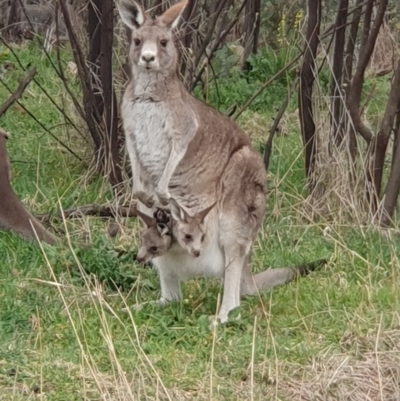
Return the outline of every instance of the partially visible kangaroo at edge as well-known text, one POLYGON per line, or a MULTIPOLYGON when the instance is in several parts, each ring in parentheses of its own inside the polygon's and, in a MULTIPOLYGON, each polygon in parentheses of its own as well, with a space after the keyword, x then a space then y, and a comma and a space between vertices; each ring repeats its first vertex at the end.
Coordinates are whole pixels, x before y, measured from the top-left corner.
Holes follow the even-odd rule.
POLYGON ((242 295, 255 294, 261 290, 291 281, 299 274, 304 274, 315 266, 275 269, 270 269, 255 275, 251 271, 251 258, 252 246, 262 225, 266 207, 265 168, 260 154, 254 150, 246 133, 231 119, 195 98, 186 90, 178 75, 178 52, 173 31, 178 25, 180 17, 189 1, 181 0, 155 19, 151 18, 138 3, 132 0, 117 0, 117 4, 122 19, 132 32, 130 47, 131 79, 124 93, 121 109, 127 148, 132 167, 133 179, 133 193, 141 202, 138 206, 141 212, 152 213, 157 206, 168 205, 172 197, 192 216, 211 205, 216 204, 205 218, 205 240, 201 254, 196 258, 180 246, 173 246, 163 255, 152 260, 159 273, 161 288, 160 301, 164 303, 182 299, 180 283, 199 276, 223 277, 223 296, 217 319, 223 322, 227 322, 229 312, 239 306, 242 295))
POLYGON ((42 241, 52 244, 56 242, 57 238, 46 229, 23 205, 11 187, 11 175, 10 164, 6 146, 6 142, 8 138, 8 134, 0 128, 0 210, 0 230, 8 230, 16 232, 29 239, 36 239, 36 236, 42 241), (36 235, 31 225, 31 221, 36 233, 36 235))

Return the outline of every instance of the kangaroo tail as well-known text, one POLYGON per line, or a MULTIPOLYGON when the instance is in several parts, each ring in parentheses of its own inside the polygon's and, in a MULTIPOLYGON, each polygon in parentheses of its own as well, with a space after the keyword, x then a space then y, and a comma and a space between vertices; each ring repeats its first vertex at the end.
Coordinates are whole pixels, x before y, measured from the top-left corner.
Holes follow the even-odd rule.
POLYGON ((301 276, 305 276, 316 270, 321 266, 327 263, 327 259, 322 259, 313 262, 301 265, 291 268, 277 268, 269 269, 254 275, 248 275, 248 277, 243 277, 241 288, 241 295, 256 295, 259 291, 268 290, 280 285, 286 284, 301 276))

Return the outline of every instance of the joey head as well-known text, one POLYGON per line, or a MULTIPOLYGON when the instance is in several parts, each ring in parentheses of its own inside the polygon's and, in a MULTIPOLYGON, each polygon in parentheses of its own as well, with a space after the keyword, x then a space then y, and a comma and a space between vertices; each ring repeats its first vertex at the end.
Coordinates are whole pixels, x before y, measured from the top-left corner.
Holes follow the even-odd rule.
POLYGON ((145 227, 141 234, 141 245, 136 258, 139 263, 146 263, 154 258, 162 255, 170 248, 172 241, 171 218, 166 212, 158 209, 154 213, 154 217, 148 216, 148 215, 137 210, 138 217, 142 220, 145 225, 145 227))
POLYGON ((176 200, 171 198, 170 201, 171 215, 174 221, 174 228, 173 230, 174 236, 181 247, 187 250, 192 256, 199 257, 201 253, 206 234, 205 218, 215 205, 214 203, 192 217, 180 206, 176 200))

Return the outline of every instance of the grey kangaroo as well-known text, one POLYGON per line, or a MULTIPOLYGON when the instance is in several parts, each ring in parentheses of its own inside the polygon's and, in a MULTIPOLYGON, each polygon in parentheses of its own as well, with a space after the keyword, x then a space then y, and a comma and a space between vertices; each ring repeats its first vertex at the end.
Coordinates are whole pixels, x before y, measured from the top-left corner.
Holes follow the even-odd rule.
POLYGON ((197 258, 179 245, 171 246, 165 254, 152 260, 159 273, 161 288, 161 303, 181 299, 180 282, 202 275, 223 278, 224 287, 222 301, 217 321, 226 322, 230 311, 239 306, 241 297, 291 281, 298 275, 308 273, 304 267, 270 269, 255 275, 251 271, 251 257, 252 247, 263 221, 266 204, 265 182, 266 174, 261 157, 252 147, 248 137, 233 120, 193 97, 185 88, 178 76, 178 52, 174 42, 174 31, 188 0, 178 2, 155 19, 150 18, 140 5, 132 0, 116 0, 120 15, 125 24, 132 30, 130 53, 132 77, 123 96, 122 115, 127 147, 133 173, 133 193, 141 201, 140 210, 151 214, 155 207, 168 206, 171 198, 175 199, 188 215, 193 216, 215 204, 204 218, 204 240, 201 253, 197 258))

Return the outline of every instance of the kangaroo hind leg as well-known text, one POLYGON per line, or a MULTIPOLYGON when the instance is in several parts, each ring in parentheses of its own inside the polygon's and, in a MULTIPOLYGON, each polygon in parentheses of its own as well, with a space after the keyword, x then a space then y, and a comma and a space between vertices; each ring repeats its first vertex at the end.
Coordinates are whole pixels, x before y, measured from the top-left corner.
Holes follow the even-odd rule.
POLYGON ((224 285, 222 301, 220 309, 219 308, 218 318, 221 323, 227 323, 229 312, 241 305, 240 304, 241 282, 243 269, 246 264, 247 256, 244 247, 237 244, 228 245, 224 246, 225 260, 224 285))

